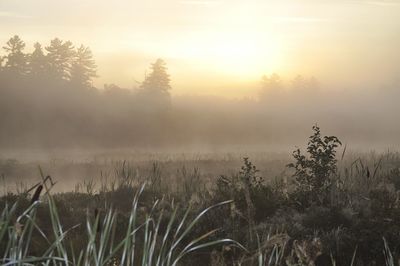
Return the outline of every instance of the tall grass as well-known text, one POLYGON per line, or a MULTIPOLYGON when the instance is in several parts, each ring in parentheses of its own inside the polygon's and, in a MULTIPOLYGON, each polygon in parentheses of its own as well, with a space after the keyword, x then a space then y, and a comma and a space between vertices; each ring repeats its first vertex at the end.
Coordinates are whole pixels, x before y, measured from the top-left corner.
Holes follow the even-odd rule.
POLYGON ((183 217, 178 216, 178 207, 174 208, 168 218, 165 226, 164 212, 162 210, 156 214, 155 209, 159 206, 159 201, 155 202, 150 211, 145 214, 144 220, 139 218, 139 212, 138 203, 145 186, 141 186, 137 191, 134 197, 128 219, 127 226, 119 229, 117 221, 119 214, 113 208, 109 208, 103 216, 97 214, 94 218, 87 217, 86 226, 87 238, 83 248, 78 253, 66 238, 76 228, 85 225, 79 224, 64 230, 57 210, 57 206, 52 196, 48 193, 44 198, 48 205, 51 224, 51 235, 44 233, 50 230, 42 230, 37 223, 36 218, 39 205, 44 204, 39 201, 34 202, 24 211, 17 216, 18 201, 11 205, 6 205, 0 216, 0 243, 6 243, 2 252, 0 261, 2 265, 124 265, 162 266, 179 265, 183 258, 198 250, 222 244, 232 244, 238 247, 243 248, 239 243, 230 239, 221 239, 213 240, 209 237, 217 230, 212 230, 192 239, 188 239, 193 234, 193 230, 204 215, 212 209, 217 208, 230 202, 226 201, 207 208, 196 215, 193 219, 189 218, 190 208, 185 211, 183 217), (33 233, 40 235, 47 242, 47 247, 42 254, 32 255, 33 233), (117 230, 124 230, 122 239, 117 239, 116 234, 117 230))

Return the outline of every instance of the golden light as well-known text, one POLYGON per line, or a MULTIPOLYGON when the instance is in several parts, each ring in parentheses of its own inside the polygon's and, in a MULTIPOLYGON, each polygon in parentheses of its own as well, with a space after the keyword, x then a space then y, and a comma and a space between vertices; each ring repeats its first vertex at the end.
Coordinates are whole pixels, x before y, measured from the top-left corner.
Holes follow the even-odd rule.
POLYGON ((208 32, 190 36, 187 39, 180 42, 175 42, 168 47, 165 52, 169 57, 190 61, 202 68, 206 68, 216 73, 220 73, 224 75, 231 75, 243 79, 261 75, 263 73, 270 72, 279 69, 282 56, 279 45, 275 42, 268 42, 263 36, 259 37, 258 34, 249 34, 249 32, 241 32, 235 31, 233 32, 208 32))
POLYGON ((150 47, 148 44, 142 48, 146 49, 148 54, 159 54, 167 58, 177 59, 177 61, 184 61, 191 65, 195 65, 197 69, 205 69, 214 74, 220 74, 225 77, 230 76, 236 80, 258 80, 263 74, 281 70, 284 62, 283 53, 283 48, 280 33, 276 28, 273 22, 261 14, 255 5, 247 5, 243 3, 235 2, 228 6, 214 6, 201 15, 198 19, 198 24, 191 27, 183 27, 180 31, 170 35, 168 39, 164 39, 162 43, 153 43, 150 47))

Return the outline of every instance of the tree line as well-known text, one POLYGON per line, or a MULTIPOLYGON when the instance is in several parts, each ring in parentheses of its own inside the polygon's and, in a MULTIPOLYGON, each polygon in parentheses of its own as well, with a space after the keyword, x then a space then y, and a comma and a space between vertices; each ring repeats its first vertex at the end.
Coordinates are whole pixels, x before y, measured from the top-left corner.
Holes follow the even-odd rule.
POLYGON ((22 39, 17 35, 9 39, 3 48, 6 53, 2 58, 1 70, 3 74, 15 76, 29 76, 33 78, 52 79, 62 81, 68 81, 77 86, 88 87, 92 86, 92 79, 97 77, 96 70, 97 67, 90 48, 83 45, 75 48, 71 41, 63 41, 58 38, 51 40, 49 45, 43 48, 41 44, 37 42, 34 45, 34 49, 32 53, 24 53, 26 45, 22 39))
POLYGON ((72 42, 55 38, 46 45, 35 43, 33 51, 28 53, 25 42, 18 36, 13 36, 4 44, 0 67, 0 147, 28 147, 34 144, 39 147, 104 146, 110 147, 121 146, 125 147, 141 145, 147 147, 164 145, 202 144, 207 142, 211 145, 252 144, 275 142, 278 137, 283 144, 297 137, 300 127, 305 134, 309 124, 325 121, 334 128, 343 129, 342 134, 358 136, 355 132, 361 128, 365 131, 371 132, 371 124, 381 124, 395 132, 399 131, 397 125, 384 122, 389 121, 388 116, 398 114, 397 92, 368 94, 350 90, 342 91, 320 89, 317 79, 298 76, 289 82, 276 74, 263 77, 259 85, 260 93, 257 100, 253 99, 230 100, 221 98, 176 96, 172 102, 170 93, 172 89, 166 63, 160 58, 150 65, 150 70, 136 90, 123 89, 113 84, 105 85, 103 89, 96 89, 93 85, 93 81, 97 75, 97 66, 89 47, 82 45, 75 47, 72 42), (365 114, 371 111, 371 106, 376 106, 377 99, 385 103, 385 108, 374 111, 375 120, 365 119, 365 114), (354 130, 354 120, 360 121, 354 130))
POLYGON ((58 38, 52 39, 47 46, 36 42, 31 53, 26 52, 26 44, 19 36, 15 35, 9 39, 3 47, 3 56, 0 56, 0 139, 0 147, 27 147, 32 145, 49 147, 60 146, 86 145, 93 146, 103 145, 107 146, 120 145, 133 145, 137 143, 157 142, 164 138, 167 127, 165 123, 166 110, 170 110, 171 104, 170 94, 171 88, 167 65, 162 59, 158 59, 150 66, 150 70, 137 90, 131 90, 123 89, 115 85, 106 85, 103 90, 96 89, 93 84, 93 80, 97 77, 97 66, 90 48, 83 45, 75 47, 71 41, 64 41, 58 38))
MULTIPOLYGON (((7 55, 0 57, 0 71, 1 77, 15 78, 21 76, 46 82, 52 81, 61 82, 69 82, 73 87, 89 88, 93 88, 93 79, 97 77, 97 66, 93 57, 92 51, 89 47, 82 45, 75 47, 71 41, 64 41, 58 38, 51 40, 49 45, 44 47, 38 41, 34 45, 34 49, 32 53, 25 53, 26 44, 17 34, 9 39, 3 49, 7 55)), ((170 96, 170 79, 165 62, 161 59, 157 59, 150 67, 150 74, 146 77, 139 87, 144 90, 141 93, 168 100, 170 96)))

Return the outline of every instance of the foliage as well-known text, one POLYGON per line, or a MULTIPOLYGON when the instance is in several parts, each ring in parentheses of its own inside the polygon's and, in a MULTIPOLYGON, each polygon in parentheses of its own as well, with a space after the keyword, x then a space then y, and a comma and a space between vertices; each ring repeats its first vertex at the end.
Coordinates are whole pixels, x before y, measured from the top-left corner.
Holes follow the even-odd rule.
POLYGON ((26 56, 23 52, 23 51, 25 47, 25 43, 19 38, 20 37, 16 35, 9 39, 9 40, 3 48, 8 54, 7 54, 5 58, 6 58, 5 69, 10 71, 13 74, 24 74, 26 70, 27 64, 26 56))
POLYGON ((109 265, 113 264, 128 265, 177 265, 185 256, 198 250, 221 244, 231 244, 241 247, 237 242, 229 239, 221 239, 205 241, 216 231, 212 230, 189 241, 187 237, 205 214, 211 210, 227 203, 223 202, 205 209, 192 219, 189 218, 189 207, 182 217, 178 217, 178 207, 173 208, 171 214, 162 226, 164 211, 155 212, 160 201, 155 202, 149 211, 141 218, 139 207, 139 198, 143 191, 144 185, 135 194, 124 228, 117 228, 119 215, 111 206, 102 216, 96 210, 94 218, 88 217, 86 223, 86 229, 87 239, 82 243, 77 243, 82 247, 76 250, 72 244, 70 236, 85 224, 78 224, 64 230, 63 221, 59 215, 59 207, 54 198, 48 194, 46 198, 48 206, 47 217, 40 217, 51 220, 48 224, 49 228, 40 228, 38 221, 40 202, 36 201, 27 208, 19 215, 17 211, 18 201, 11 206, 6 205, 0 217, 0 243, 7 243, 1 248, 2 256, 1 262, 5 265, 25 264, 32 263, 46 265, 50 263, 54 265, 61 263, 65 265, 71 264, 76 265, 109 265), (33 242, 38 243, 36 238, 41 238, 45 240, 45 246, 40 249, 36 249, 36 255, 32 253, 33 242), (16 214, 18 216, 14 224, 13 218, 16 214))
POLYGON ((215 226, 224 226, 231 236, 245 244, 249 247, 253 247, 257 246, 257 224, 258 224, 274 214, 278 207, 283 201, 282 194, 274 189, 264 181, 262 177, 258 176, 259 171, 248 158, 244 158, 242 167, 238 175, 226 176, 221 176, 217 179, 213 202, 226 199, 233 199, 233 203, 230 209, 220 209, 220 213, 214 213, 215 217, 213 220, 220 221, 215 226), (247 232, 242 229, 247 227, 247 232))
POLYGON ((75 56, 74 60, 71 67, 71 79, 70 77, 71 82, 79 87, 90 87, 92 86, 91 82, 93 78, 97 77, 96 70, 96 65, 91 51, 89 47, 86 47, 82 45, 76 49, 75 56))
POLYGON ((29 67, 29 73, 34 76, 39 77, 43 77, 48 69, 48 64, 47 59, 43 51, 42 47, 40 43, 36 42, 34 45, 34 50, 30 56, 29 57, 29 63, 28 61, 29 67))
POLYGON ((169 108, 171 104, 170 93, 171 88, 170 83, 170 76, 167 72, 167 69, 165 61, 161 59, 157 59, 153 64, 152 62, 150 69, 150 73, 146 75, 144 80, 140 86, 139 95, 144 105, 150 106, 151 108, 160 109, 164 109, 169 108))
POLYGON ((170 82, 169 74, 167 73, 167 69, 165 61, 161 59, 157 59, 155 63, 151 64, 151 71, 145 78, 145 79, 141 85, 141 88, 150 93, 153 93, 169 95, 169 90, 171 89, 170 82))
POLYGON ((75 54, 73 49, 74 49, 72 42, 68 41, 64 42, 58 38, 54 38, 56 39, 51 40, 50 45, 45 48, 47 52, 47 58, 49 66, 50 76, 56 79, 62 80, 68 80, 70 77, 70 72, 74 57, 75 54))
MULTIPOLYGON (((324 169, 331 174, 319 175, 329 180, 330 186, 322 186, 320 197, 327 200, 311 201, 310 191, 306 191, 309 201, 300 208, 291 200, 298 196, 298 183, 288 183, 283 180, 276 183, 262 176, 262 172, 248 158, 244 158, 242 167, 235 174, 221 176, 211 182, 196 168, 190 171, 180 165, 173 175, 177 180, 168 178, 165 165, 157 162, 145 174, 126 161, 116 164, 114 174, 116 179, 86 181, 73 192, 55 194, 51 197, 42 196, 42 202, 31 204, 40 192, 36 193, 30 198, 21 185, 21 195, 8 194, 0 198, 0 203, 3 210, 2 224, 6 226, 5 234, 0 241, 0 250, 6 259, 13 258, 14 262, 30 258, 32 264, 44 264, 46 250, 50 250, 51 255, 46 262, 54 264, 56 260, 68 261, 72 264, 118 264, 123 260, 127 263, 154 265, 159 261, 168 260, 168 252, 185 229, 191 227, 185 236, 173 249, 170 262, 179 258, 183 251, 186 255, 180 258, 181 265, 267 265, 271 266, 328 265, 397 265, 400 252, 399 222, 400 218, 399 192, 397 186, 397 160, 392 155, 368 161, 359 158, 355 161, 342 161, 341 167, 331 161, 323 163, 310 154, 305 160, 315 161, 314 168, 304 169, 310 176, 324 169), (133 209, 132 198, 136 198, 139 192, 140 197, 135 210, 135 227, 130 223, 133 209), (221 244, 214 246, 203 246, 200 241, 188 248, 192 239, 221 244), (193 251, 191 255, 186 252, 196 245, 203 247, 202 252, 193 251), (141 191, 137 184, 147 183, 149 188, 141 191), (334 196, 340 197, 339 205, 329 199, 334 196), (17 206, 8 205, 4 202, 18 202, 17 206), (223 238, 237 241, 219 242, 223 238), (241 244, 247 249, 234 248, 241 244), (134 255, 125 250, 136 250, 134 255), (19 218, 28 209, 28 214, 19 218), (217 206, 208 210, 207 206, 217 206), (126 235, 131 231, 131 239, 126 235), (31 220, 36 222, 30 225, 31 220)), ((10 171, 20 164, 4 161, 5 170, 10 171)), ((324 154, 324 149, 312 148, 309 153, 324 154)), ((309 143, 317 142, 325 139, 316 137, 309 143)))
POLYGON ((320 128, 317 126, 313 126, 314 135, 310 136, 307 149, 308 157, 301 153, 300 149, 295 150, 293 153, 293 158, 295 159, 295 163, 288 164, 288 168, 293 168, 295 171, 293 175, 296 183, 296 191, 294 194, 294 198, 301 206, 306 207, 313 203, 320 204, 326 203, 329 192, 333 183, 332 176, 336 174, 337 168, 336 149, 341 143, 337 137, 333 136, 321 136, 320 128))

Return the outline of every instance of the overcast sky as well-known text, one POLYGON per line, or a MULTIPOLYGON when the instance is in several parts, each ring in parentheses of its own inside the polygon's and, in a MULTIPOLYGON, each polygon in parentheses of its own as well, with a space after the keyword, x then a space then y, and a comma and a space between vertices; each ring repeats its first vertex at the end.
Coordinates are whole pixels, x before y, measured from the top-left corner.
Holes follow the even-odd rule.
POLYGON ((0 0, 0 42, 4 43, 16 33, 28 44, 28 51, 36 40, 47 46, 51 38, 58 37, 78 45, 82 43, 91 47, 99 66, 99 76, 95 83, 100 87, 105 83, 115 83, 129 88, 142 80, 147 66, 158 57, 164 58, 168 64, 173 81, 174 94, 203 93, 230 96, 251 94, 262 75, 277 72, 284 76, 299 74, 316 76, 325 83, 358 85, 375 83, 379 84, 390 83, 400 76, 400 0, 355 1, 347 0, 283 0, 275 1, 261 0, 257 1, 217 0, 156 0, 152 1, 118 0, 111 1, 99 0, 0 0))

